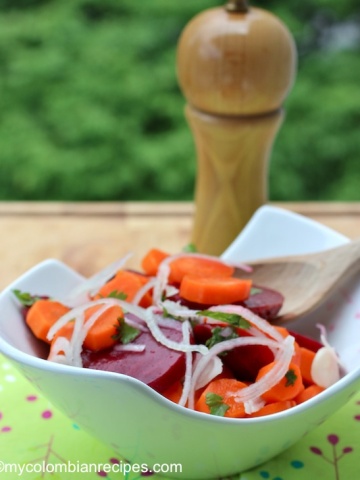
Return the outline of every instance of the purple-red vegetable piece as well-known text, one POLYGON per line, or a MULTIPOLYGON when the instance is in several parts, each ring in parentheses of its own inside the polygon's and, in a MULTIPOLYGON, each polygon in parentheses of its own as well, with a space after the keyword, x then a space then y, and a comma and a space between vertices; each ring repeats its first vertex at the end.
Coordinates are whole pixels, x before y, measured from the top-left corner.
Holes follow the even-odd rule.
MULTIPOLYGON (((185 373, 185 355, 184 353, 169 349, 156 341, 150 332, 142 332, 131 344, 147 346, 143 352, 132 352, 118 351, 115 346, 110 349, 97 352, 83 351, 82 355, 83 365, 86 368, 121 373, 138 379, 151 387, 155 390, 160 393, 166 390, 174 382, 182 379, 185 373)), ((178 342, 182 342, 182 334, 181 329, 176 329, 163 327, 162 331, 169 339, 178 342)))

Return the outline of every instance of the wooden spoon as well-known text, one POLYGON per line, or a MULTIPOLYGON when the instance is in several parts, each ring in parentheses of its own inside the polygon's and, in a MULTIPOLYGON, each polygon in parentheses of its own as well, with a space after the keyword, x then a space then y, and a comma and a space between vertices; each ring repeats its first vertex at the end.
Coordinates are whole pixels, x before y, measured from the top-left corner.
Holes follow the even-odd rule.
POLYGON ((341 282, 349 278, 360 270, 360 239, 353 241, 335 248, 311 254, 274 258, 248 263, 254 270, 250 273, 239 271, 238 276, 242 278, 251 278, 255 284, 270 288, 278 291, 284 295, 285 301, 277 319, 279 323, 295 319, 314 310, 318 305, 332 294, 341 282))

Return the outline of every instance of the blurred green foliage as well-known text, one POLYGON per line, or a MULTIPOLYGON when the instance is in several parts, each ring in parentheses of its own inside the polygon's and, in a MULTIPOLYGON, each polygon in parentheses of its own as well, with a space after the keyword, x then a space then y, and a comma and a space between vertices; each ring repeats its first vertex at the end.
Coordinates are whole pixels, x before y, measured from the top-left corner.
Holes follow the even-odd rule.
MULTIPOLYGON (((192 198, 196 168, 193 140, 183 114, 184 100, 178 86, 176 75, 176 45, 182 29, 193 16, 204 9, 223 4, 214 0, 149 0, 141 2, 130 0, 0 0, 0 200, 187 200, 192 198)), ((288 25, 296 40, 299 53, 299 68, 296 83, 286 102, 287 117, 274 145, 270 169, 270 195, 272 200, 360 200, 360 136, 358 132, 360 120, 360 11, 357 0, 291 0, 287 2, 254 0, 253 4, 273 11, 288 25)))

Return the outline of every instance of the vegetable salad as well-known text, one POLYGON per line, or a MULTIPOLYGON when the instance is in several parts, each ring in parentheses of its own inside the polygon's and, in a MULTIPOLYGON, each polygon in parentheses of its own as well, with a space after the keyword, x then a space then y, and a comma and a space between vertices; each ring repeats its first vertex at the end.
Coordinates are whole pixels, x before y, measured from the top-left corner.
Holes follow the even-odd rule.
POLYGON ((49 346, 48 360, 77 367, 105 370, 129 375, 142 381, 168 399, 184 407, 208 414, 236 418, 256 417, 276 413, 293 407, 317 395, 340 378, 339 362, 335 352, 326 340, 325 330, 321 329, 320 342, 272 324, 282 306, 283 300, 281 293, 254 284, 247 278, 241 278, 241 270, 252 270, 246 265, 233 265, 214 257, 190 252, 173 255, 153 248, 144 256, 139 272, 126 269, 126 258, 110 266, 84 282, 65 298, 47 298, 45 292, 38 292, 40 296, 18 291, 13 292, 22 304, 25 322, 35 336, 49 346))

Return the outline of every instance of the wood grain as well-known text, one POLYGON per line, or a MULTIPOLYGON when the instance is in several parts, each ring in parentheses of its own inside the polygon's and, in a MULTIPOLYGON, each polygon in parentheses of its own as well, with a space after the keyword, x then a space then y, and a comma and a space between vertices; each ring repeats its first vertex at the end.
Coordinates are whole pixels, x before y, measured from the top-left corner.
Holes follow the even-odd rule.
MULTIPOLYGON (((190 239, 193 219, 194 207, 192 203, 172 202, 159 203, 143 202, 94 203, 28 202, 0 202, 0 258, 1 262, 0 279, 0 290, 38 262, 50 257, 60 259, 83 274, 90 275, 102 267, 131 251, 134 255, 128 264, 137 267, 142 256, 149 247, 157 246, 172 253, 178 252, 190 239)), ((273 204, 310 217, 352 238, 360 237, 360 203, 276 203, 273 204)))

